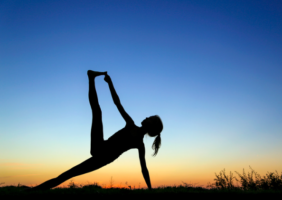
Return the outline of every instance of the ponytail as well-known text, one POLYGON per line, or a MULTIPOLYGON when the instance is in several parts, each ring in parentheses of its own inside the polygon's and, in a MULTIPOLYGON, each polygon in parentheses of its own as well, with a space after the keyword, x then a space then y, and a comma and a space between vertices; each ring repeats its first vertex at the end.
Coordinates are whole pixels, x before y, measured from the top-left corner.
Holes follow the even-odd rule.
POLYGON ((161 141, 160 134, 158 134, 153 143, 152 147, 153 151, 154 149, 155 151, 153 155, 154 156, 157 154, 159 149, 161 145, 161 141))
POLYGON ((163 128, 163 124, 161 118, 157 115, 152 116, 151 117, 153 120, 153 122, 149 129, 147 134, 151 137, 157 136, 154 141, 152 147, 153 150, 155 151, 153 155, 154 157, 157 154, 159 149, 161 145, 161 141, 160 134, 162 132, 163 128))

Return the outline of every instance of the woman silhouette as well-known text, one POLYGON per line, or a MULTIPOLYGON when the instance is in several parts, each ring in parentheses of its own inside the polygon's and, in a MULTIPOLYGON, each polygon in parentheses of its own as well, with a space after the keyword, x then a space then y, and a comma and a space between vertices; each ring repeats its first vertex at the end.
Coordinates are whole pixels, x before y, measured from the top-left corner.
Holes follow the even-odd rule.
POLYGON ((153 189, 151 187, 150 179, 145 159, 145 147, 143 141, 144 135, 147 134, 152 137, 157 136, 152 146, 155 151, 153 155, 156 155, 160 147, 161 141, 160 134, 163 128, 162 122, 159 116, 155 115, 145 119, 141 122, 142 126, 141 127, 137 127, 132 119, 125 111, 114 88, 111 78, 107 74, 107 72, 99 72, 88 70, 87 74, 89 79, 89 100, 92 111, 91 143, 91 148, 90 153, 92 157, 88 159, 58 176, 28 190, 46 190, 57 186, 70 178, 96 170, 112 162, 116 159, 123 153, 128 150, 133 148, 137 148, 139 152, 139 157, 143 175, 149 189, 153 189), (96 77, 101 75, 105 75, 104 80, 108 83, 113 100, 123 118, 126 122, 125 127, 114 134, 108 140, 104 140, 103 135, 102 113, 99 105, 94 80, 96 77))

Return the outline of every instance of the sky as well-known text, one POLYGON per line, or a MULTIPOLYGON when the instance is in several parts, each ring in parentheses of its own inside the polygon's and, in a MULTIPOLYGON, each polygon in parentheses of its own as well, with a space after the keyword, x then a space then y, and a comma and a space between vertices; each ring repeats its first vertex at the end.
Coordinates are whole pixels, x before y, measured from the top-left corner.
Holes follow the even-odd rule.
MULTIPOLYGON (((25 185, 34 186, 57 176, 90 157, 90 133, 92 117, 88 97, 88 83, 87 70, 108 71, 124 109, 132 118, 137 126, 141 126, 141 121, 152 115, 158 115, 162 118, 161 146, 156 157, 151 156, 154 152, 152 148, 154 138, 145 136, 146 162, 153 188, 184 183, 205 187, 209 183, 214 183, 215 175, 224 169, 227 175, 231 172, 238 177, 235 173, 251 173, 251 168, 262 176, 276 170, 281 174, 282 164, 282 55, 282 1, 241 0, 185 1, 174 0, 110 1, 70 1, 1 0, 0 6, 0 185, 25 185)), ((71 181, 82 185, 96 182, 105 187, 109 186, 111 178, 115 187, 131 186, 148 188, 142 174, 137 149, 132 149, 123 154, 111 164, 90 173, 71 178, 59 186, 66 186, 71 181)), ((126 125, 113 102, 108 86, 103 77, 97 77, 95 82, 102 113, 105 140, 126 125)))

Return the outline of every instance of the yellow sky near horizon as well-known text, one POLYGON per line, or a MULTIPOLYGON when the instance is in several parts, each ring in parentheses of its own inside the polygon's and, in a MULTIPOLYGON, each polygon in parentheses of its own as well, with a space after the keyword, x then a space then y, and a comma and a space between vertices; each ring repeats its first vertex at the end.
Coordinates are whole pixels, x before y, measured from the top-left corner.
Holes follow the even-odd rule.
MULTIPOLYGON (((281 173, 278 169, 272 169, 271 164, 275 161, 270 157, 265 157, 263 162, 259 157, 249 161, 233 162, 226 162, 222 161, 220 165, 215 163, 200 161, 196 159, 190 159, 190 164, 186 161, 171 162, 166 162, 162 159, 157 160, 148 156, 147 166, 149 171, 152 187, 155 188, 162 186, 175 186, 182 185, 185 183, 201 187, 206 187, 208 183, 210 184, 215 182, 214 179, 216 178, 215 173, 218 175, 225 167, 225 173, 228 177, 231 171, 235 177, 239 178, 235 171, 243 175, 243 167, 246 174, 251 173, 251 168, 261 176, 261 178, 269 172, 274 172, 277 170, 279 175, 281 173), (182 166, 178 164, 182 162, 182 166)), ((56 187, 68 187, 71 181, 78 185, 84 185, 97 183, 104 188, 110 187, 111 177, 113 182, 113 187, 127 187, 127 185, 137 188, 148 188, 142 175, 141 169, 138 158, 128 160, 127 155, 122 156, 112 163, 97 170, 89 173, 74 177, 56 187)), ((27 163, 5 162, 0 162, 0 180, 1 186, 10 185, 19 185, 17 184, 32 186, 38 185, 52 178, 56 177, 65 171, 80 163, 75 159, 71 162, 62 164, 55 163, 51 164, 43 163, 27 163)), ((234 186, 239 184, 234 178, 234 186)))

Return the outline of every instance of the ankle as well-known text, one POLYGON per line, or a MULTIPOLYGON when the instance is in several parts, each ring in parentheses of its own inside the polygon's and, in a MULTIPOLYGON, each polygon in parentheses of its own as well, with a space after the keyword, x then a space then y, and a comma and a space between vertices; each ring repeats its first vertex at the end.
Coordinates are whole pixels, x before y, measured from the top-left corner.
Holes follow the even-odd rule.
POLYGON ((100 72, 89 70, 87 72, 88 77, 91 78, 95 78, 97 76, 103 75, 107 75, 107 72, 100 72))

